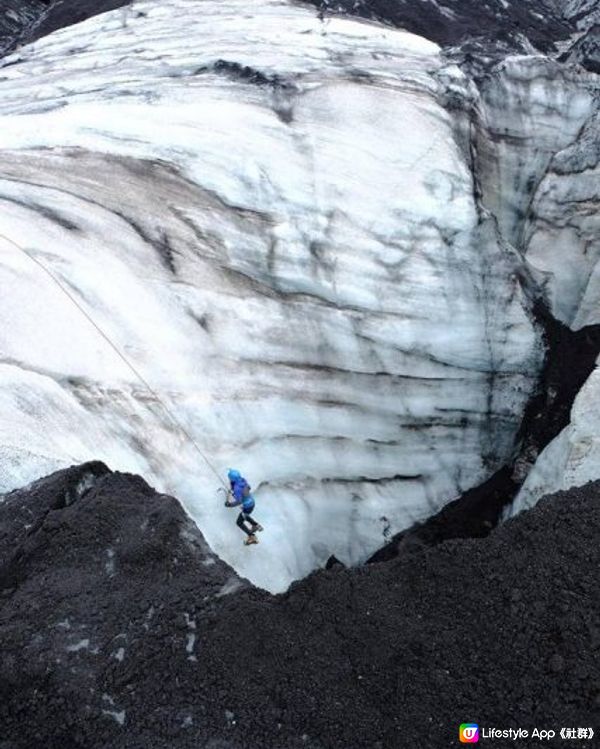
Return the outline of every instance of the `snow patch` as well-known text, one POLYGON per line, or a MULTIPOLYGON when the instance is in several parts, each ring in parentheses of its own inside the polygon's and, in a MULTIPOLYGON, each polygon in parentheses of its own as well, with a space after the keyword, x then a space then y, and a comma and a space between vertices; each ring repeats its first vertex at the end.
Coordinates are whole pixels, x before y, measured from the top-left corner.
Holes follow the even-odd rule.
POLYGON ((186 651, 188 654, 192 654, 193 652, 196 639, 196 634, 194 633, 188 633, 187 636, 186 651))
POLYGON ((67 646, 66 649, 67 652, 78 652, 82 650, 86 650, 90 649, 90 642, 89 638, 84 638, 76 643, 67 646))
POLYGON ((113 549, 106 549, 107 560, 105 563, 105 570, 107 575, 111 577, 116 573, 115 553, 113 549))
POLYGON ((102 709, 102 713, 111 717, 121 726, 125 725, 126 715, 126 710, 118 711, 114 711, 102 709))
POLYGON ((233 577, 225 583, 219 590, 216 594, 216 597, 220 597, 232 594, 238 591, 244 587, 243 582, 239 578, 233 577))

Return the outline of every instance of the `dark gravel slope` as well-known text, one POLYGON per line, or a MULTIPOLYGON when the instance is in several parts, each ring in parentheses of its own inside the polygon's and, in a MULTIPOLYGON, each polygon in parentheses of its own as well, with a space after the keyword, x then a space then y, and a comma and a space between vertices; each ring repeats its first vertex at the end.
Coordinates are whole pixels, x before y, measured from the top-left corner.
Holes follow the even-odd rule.
POLYGON ((310 0, 322 13, 341 12, 381 21, 402 28, 430 39, 444 46, 458 45, 473 39, 484 40, 490 49, 497 45, 505 48, 524 49, 525 38, 541 51, 552 51, 557 41, 569 38, 575 27, 575 19, 567 19, 552 0, 310 0))
MULTIPOLYGON (((214 555, 174 499, 156 494, 138 477, 111 473, 101 464, 90 464, 52 476, 25 490, 11 493, 0 506, 0 745, 3 749, 136 748, 253 749, 288 748, 391 749, 416 746, 439 749, 457 745, 457 725, 468 720, 498 727, 597 726, 600 731, 600 482, 552 497, 482 540, 449 541, 434 548, 411 547, 391 561, 351 570, 336 567, 313 574, 281 596, 272 596, 245 583, 214 555)), ((539 744, 529 740, 509 745, 531 749, 539 744)), ((260 555, 260 545, 247 552, 260 555)))
POLYGON ((28 39, 42 37, 60 28, 78 23, 90 17, 130 4, 131 0, 54 0, 48 13, 42 19, 28 39))
POLYGON ((19 44, 24 44, 46 35, 56 30, 82 21, 92 16, 129 4, 130 0, 1 0, 0 5, 0 55, 6 53, 19 44))
POLYGON ((37 21, 48 9, 48 0, 2 0, 0 7, 0 55, 13 46, 16 41, 20 38, 24 30, 34 25, 37 21))

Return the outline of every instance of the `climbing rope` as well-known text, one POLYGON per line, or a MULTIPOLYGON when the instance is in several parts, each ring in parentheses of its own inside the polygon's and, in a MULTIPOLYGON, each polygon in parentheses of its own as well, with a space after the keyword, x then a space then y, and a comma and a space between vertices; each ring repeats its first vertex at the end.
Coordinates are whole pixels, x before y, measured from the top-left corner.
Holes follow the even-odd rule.
MULTIPOLYGON (((19 244, 0 232, 0 238, 17 249, 38 267, 56 286, 88 321, 112 349, 119 358, 161 406, 170 421, 190 443, 217 478, 225 491, 229 492, 229 488, 225 483, 220 474, 189 432, 146 379, 124 354, 120 350, 107 333, 99 326, 88 312, 65 286, 48 268, 44 263, 19 244)), ((407 171, 412 171, 417 162, 430 154, 442 138, 442 134, 438 134, 420 156, 407 167, 407 171)))
POLYGON ((171 422, 187 439, 228 492, 228 489, 220 474, 206 455, 188 431, 177 417, 139 371, 119 349, 106 332, 96 323, 92 317, 56 276, 37 258, 13 240, 0 233, 0 238, 4 240, 19 250, 42 270, 68 299, 78 309, 134 375, 141 381, 144 386, 161 406, 171 422))

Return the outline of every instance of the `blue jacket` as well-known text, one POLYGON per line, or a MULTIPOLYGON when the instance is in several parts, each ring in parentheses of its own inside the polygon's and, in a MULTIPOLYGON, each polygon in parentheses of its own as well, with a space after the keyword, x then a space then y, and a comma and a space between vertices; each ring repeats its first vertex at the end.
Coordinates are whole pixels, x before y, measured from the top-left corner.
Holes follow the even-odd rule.
POLYGON ((247 481, 242 477, 231 484, 231 489, 234 501, 233 500, 232 505, 242 505, 243 512, 250 513, 255 508, 255 501, 251 494, 249 494, 250 487, 247 481))

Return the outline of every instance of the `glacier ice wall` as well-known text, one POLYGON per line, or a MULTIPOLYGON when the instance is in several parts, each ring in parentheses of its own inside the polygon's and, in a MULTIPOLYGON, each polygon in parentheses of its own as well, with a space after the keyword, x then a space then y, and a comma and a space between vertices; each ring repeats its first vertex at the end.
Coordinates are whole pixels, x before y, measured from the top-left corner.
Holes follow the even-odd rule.
MULTIPOLYGON (((526 266, 534 281, 535 293, 541 296, 553 316, 575 332, 600 324, 600 150, 598 144, 600 121, 599 101, 600 78, 577 64, 563 64, 543 56, 509 57, 491 71, 482 85, 480 115, 483 122, 479 147, 482 202, 497 218, 503 234, 526 259, 526 266)), ((579 396, 573 409, 571 424, 542 452, 509 513, 514 513, 532 505, 544 494, 596 479, 599 473, 598 448, 600 429, 593 404, 598 395, 598 378, 594 374, 579 396)), ((576 360, 570 366, 580 366, 576 360)))
POLYGON ((457 135, 457 122, 444 106, 449 90, 470 108, 474 91, 459 69, 445 64, 436 45, 401 31, 340 17, 321 23, 309 9, 277 0, 203 2, 138 2, 133 14, 110 13, 56 33, 8 58, 0 71, 0 408, 0 486, 3 491, 70 463, 100 458, 115 469, 139 472, 164 491, 180 496, 216 552, 255 583, 278 591, 334 554, 347 564, 362 560, 381 544, 383 529, 400 530, 484 479, 510 457, 517 428, 541 366, 542 345, 520 282, 521 259, 501 233, 512 234, 510 217, 499 222, 479 206, 470 150, 457 135), (221 472, 233 465, 243 470, 257 490, 257 516, 267 529, 257 555, 244 548, 233 520, 215 495, 216 479, 157 402, 32 258, 43 263, 140 371, 221 472))
POLYGON ((552 314, 574 330, 600 322, 600 148, 598 144, 600 78, 576 65, 565 65, 542 56, 509 57, 493 69, 482 86, 482 118, 485 124, 480 143, 482 201, 497 218, 503 234, 524 255, 552 314))
POLYGON ((570 146, 555 155, 536 192, 532 204, 532 215, 527 228, 526 252, 528 261, 538 273, 547 295, 550 308, 557 318, 575 330, 600 323, 600 146, 598 140, 600 129, 600 112, 596 112, 583 123, 579 138, 570 146))

